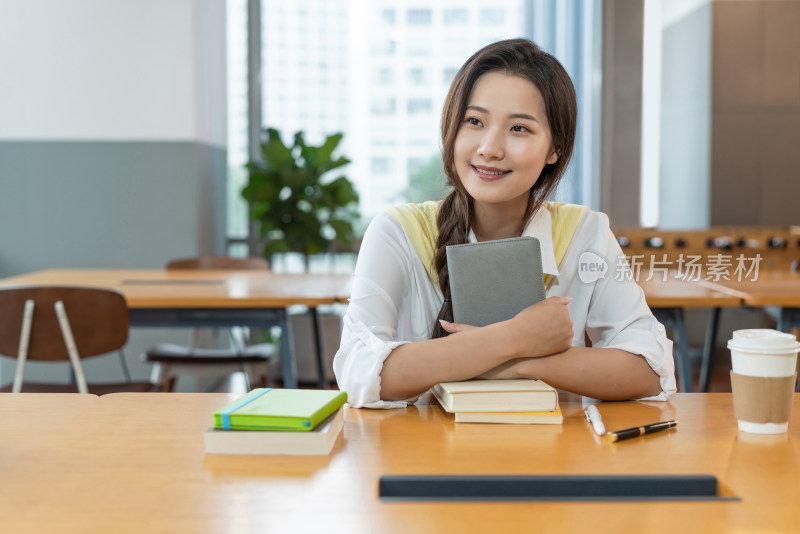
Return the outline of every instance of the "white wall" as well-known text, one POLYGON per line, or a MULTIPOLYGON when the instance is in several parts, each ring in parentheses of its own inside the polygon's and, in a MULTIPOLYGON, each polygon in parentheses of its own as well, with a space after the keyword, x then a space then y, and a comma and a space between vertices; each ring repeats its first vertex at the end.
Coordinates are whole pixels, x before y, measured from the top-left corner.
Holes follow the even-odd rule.
POLYGON ((225 107, 217 105, 225 100, 224 52, 224 2, 209 0, 68 0, 0 0, 0 139, 119 140, 190 140, 225 147, 225 107))
MULTIPOLYGON (((224 252, 226 156, 225 2, 217 0, 0 0, 0 277, 49 268, 85 267, 160 268, 171 258, 224 252)), ((126 352, 133 375, 144 379, 150 372, 136 356, 150 345, 162 341, 187 342, 186 333, 134 328, 126 352)), ((87 378, 100 381, 121 379, 120 366, 112 355, 87 364, 87 378)), ((30 363, 25 377, 67 379, 67 365, 53 371, 51 365, 30 363)), ((0 357, 0 383, 8 382, 15 361, 0 357)))

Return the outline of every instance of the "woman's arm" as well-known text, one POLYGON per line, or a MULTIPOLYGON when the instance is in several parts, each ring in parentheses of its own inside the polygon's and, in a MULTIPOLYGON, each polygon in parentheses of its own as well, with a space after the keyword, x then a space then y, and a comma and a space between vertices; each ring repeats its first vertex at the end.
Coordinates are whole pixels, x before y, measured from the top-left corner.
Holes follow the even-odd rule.
POLYGON ((572 326, 567 310, 568 298, 554 297, 531 306, 512 319, 479 328, 469 327, 457 335, 405 344, 395 348, 384 362, 381 374, 381 398, 385 400, 400 400, 418 395, 439 382, 467 380, 487 372, 507 362, 520 358, 546 355, 560 352, 569 347, 572 336, 572 326))
POLYGON ((431 326, 442 301, 441 293, 431 283, 428 275, 401 227, 387 216, 378 216, 373 220, 364 237, 354 277, 350 303, 343 321, 342 341, 334 361, 334 369, 340 389, 348 393, 348 402, 357 407, 385 408, 403 406, 404 401, 424 392, 437 383, 473 378, 511 359, 559 352, 569 347, 572 329, 565 298, 552 298, 530 307, 511 320, 486 327, 463 338, 428 339, 431 326), (536 345, 537 351, 519 349, 536 345))
POLYGON ((481 378, 493 379, 532 378, 540 379, 554 387, 585 396, 603 400, 625 400, 658 395, 661 391, 659 376, 653 370, 642 356, 618 349, 606 348, 572 347, 563 352, 539 358, 524 358, 509 361, 481 375, 481 378))
MULTIPOLYGON (((660 379, 643 357, 621 349, 582 347, 573 346, 561 351, 551 351, 510 359, 479 375, 483 379, 502 379, 531 378, 540 379, 554 387, 585 396, 603 400, 624 400, 658 395, 661 391, 660 379)), ((445 339, 458 339, 480 330, 471 326, 449 322, 444 328, 452 334, 445 339)), ((536 318, 529 314, 537 308, 533 305, 518 316, 521 324, 535 324, 536 318)), ((517 341, 525 343, 524 336, 517 341)), ((553 325, 544 325, 547 329, 553 325)))

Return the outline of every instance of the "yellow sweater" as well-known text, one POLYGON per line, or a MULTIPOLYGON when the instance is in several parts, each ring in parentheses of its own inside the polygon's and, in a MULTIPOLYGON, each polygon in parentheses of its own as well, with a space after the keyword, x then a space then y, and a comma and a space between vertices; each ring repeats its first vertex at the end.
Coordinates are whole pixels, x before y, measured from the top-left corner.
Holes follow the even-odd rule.
MULTIPOLYGON (((434 284, 438 287, 438 274, 435 269, 434 258, 438 230, 436 221, 441 201, 429 201, 419 204, 408 204, 391 208, 387 213, 399 223, 404 229, 434 284)), ((587 207, 573 204, 546 202, 542 206, 549 211, 551 217, 552 237, 555 260, 558 266, 565 255, 580 220, 587 207)), ((549 287, 552 280, 552 275, 544 275, 545 286, 549 287)))

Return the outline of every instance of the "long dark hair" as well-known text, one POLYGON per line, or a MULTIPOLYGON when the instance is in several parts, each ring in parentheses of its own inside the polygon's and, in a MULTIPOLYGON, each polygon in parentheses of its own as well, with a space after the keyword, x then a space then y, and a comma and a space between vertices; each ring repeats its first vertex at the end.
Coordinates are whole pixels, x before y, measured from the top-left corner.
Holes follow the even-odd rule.
POLYGON ((511 39, 493 43, 481 49, 468 59, 455 76, 444 104, 441 123, 444 172, 453 189, 443 200, 437 217, 438 235, 434 259, 434 264, 445 300, 433 326, 433 339, 447 335, 439 323, 440 319, 453 321, 446 254, 446 246, 467 243, 473 208, 472 199, 461 183, 455 167, 454 147, 474 85, 482 74, 498 71, 523 78, 533 83, 542 95, 554 149, 558 156, 556 163, 546 165, 530 191, 529 200, 523 221, 527 221, 555 190, 571 158, 574 145, 577 117, 577 105, 574 87, 565 69, 556 58, 541 49, 528 39, 511 39))

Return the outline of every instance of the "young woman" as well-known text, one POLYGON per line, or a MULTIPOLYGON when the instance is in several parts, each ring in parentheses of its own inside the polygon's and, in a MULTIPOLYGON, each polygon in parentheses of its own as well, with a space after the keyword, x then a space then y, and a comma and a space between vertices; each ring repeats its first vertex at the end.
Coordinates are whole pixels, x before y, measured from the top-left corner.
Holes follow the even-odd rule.
POLYGON ((562 176, 573 151, 577 110, 574 88, 562 64, 528 40, 516 39, 490 44, 471 57, 457 73, 444 104, 442 126, 444 170, 453 189, 443 201, 396 207, 374 218, 365 234, 357 263, 340 348, 333 363, 338 383, 354 407, 390 408, 404 406, 437 383, 478 378, 538 378, 555 387, 596 399, 615 400, 643 398, 664 400, 676 390, 671 343, 645 303, 644 294, 632 278, 605 215, 580 206, 547 202, 562 176), (533 235, 540 240, 548 298, 524 310, 512 319, 479 328, 452 322, 446 253, 447 245, 533 235), (587 262, 607 265, 604 275, 588 277, 578 269, 587 262))

